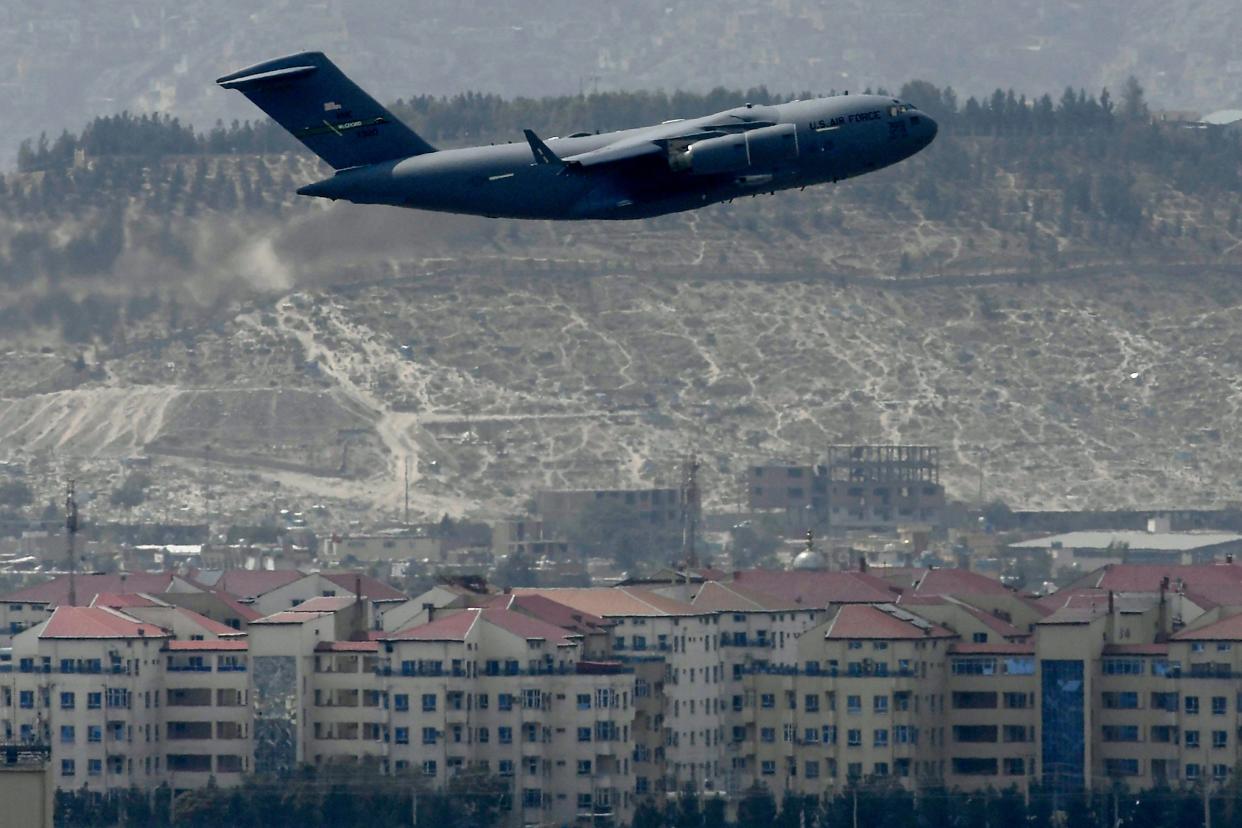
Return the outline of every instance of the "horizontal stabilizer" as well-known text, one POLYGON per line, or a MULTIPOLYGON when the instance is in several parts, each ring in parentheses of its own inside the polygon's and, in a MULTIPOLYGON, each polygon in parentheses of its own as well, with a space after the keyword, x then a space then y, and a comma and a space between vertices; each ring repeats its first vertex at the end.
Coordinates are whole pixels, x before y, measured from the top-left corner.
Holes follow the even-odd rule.
POLYGON ((373 164, 431 152, 436 150, 343 74, 336 65, 321 52, 306 52, 267 61, 219 78, 216 82, 224 88, 238 90, 317 155, 337 170, 373 164))

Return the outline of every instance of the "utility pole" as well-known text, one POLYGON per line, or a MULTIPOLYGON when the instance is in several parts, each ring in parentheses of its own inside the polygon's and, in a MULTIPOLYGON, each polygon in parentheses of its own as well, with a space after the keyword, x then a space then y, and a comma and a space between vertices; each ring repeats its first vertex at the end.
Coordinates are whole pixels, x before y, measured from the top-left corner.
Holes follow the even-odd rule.
POLYGON ((410 523, 409 516, 409 486, 410 464, 410 458, 408 454, 404 456, 404 523, 408 529, 410 523))
POLYGON ((699 564, 696 547, 697 541, 697 532, 701 507, 697 476, 700 464, 695 454, 691 453, 683 465, 681 493, 682 519, 682 558, 687 569, 697 568, 699 564))
POLYGON ((69 571, 69 606, 77 606, 76 578, 77 566, 75 543, 79 526, 78 517, 78 509, 75 497, 75 482, 70 480, 67 489, 65 504, 65 524, 67 535, 67 548, 69 571))

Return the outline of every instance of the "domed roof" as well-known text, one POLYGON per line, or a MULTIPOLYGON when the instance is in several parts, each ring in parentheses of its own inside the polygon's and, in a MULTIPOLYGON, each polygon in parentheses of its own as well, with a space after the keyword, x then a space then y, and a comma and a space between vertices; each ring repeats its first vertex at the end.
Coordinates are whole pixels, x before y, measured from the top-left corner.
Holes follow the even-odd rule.
POLYGON ((827 569, 827 562, 824 556, 820 553, 812 549, 807 549, 797 555, 794 559, 791 565, 791 570, 822 570, 827 569))

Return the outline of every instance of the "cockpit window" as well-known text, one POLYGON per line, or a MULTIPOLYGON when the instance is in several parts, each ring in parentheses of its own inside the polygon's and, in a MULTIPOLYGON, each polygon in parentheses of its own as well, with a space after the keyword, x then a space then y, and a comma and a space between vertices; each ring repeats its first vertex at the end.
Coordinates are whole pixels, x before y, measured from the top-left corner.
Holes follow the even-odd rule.
POLYGON ((910 104, 902 104, 898 103, 888 108, 888 113, 890 117, 896 117, 899 115, 912 111, 913 111, 917 108, 910 104))

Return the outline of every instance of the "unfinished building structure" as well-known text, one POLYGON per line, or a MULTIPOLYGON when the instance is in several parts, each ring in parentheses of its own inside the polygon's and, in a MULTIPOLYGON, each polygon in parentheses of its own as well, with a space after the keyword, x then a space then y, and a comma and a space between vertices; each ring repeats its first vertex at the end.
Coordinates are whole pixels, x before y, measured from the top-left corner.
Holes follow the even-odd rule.
POLYGON ((829 523, 834 528, 889 529, 912 524, 938 525, 942 519, 945 502, 944 489, 940 482, 939 447, 908 445, 837 445, 829 447, 827 468, 829 523))

